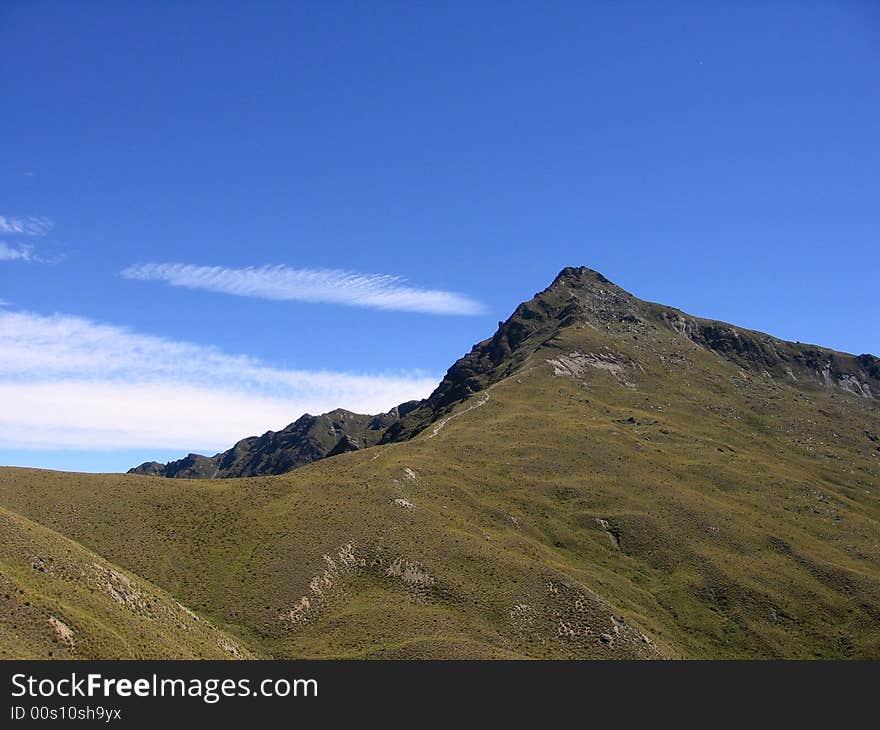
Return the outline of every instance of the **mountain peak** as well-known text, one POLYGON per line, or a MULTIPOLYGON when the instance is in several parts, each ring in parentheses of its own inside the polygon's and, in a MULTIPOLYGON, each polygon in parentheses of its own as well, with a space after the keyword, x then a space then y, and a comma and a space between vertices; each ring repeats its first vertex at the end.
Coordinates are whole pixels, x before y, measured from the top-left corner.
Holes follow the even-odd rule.
POLYGON ((552 289, 559 286, 579 286, 588 285, 596 283, 605 284, 613 284, 606 277, 599 272, 584 266, 577 267, 565 267, 556 276, 548 289, 552 289))
POLYGON ((684 313, 674 307, 643 301, 615 284, 595 270, 584 266, 563 268, 548 287, 517 307, 491 338, 475 345, 469 353, 453 364, 440 384, 421 407, 388 428, 382 442, 406 440, 451 410, 456 403, 514 374, 537 350, 561 348, 563 341, 575 340, 588 341, 591 347, 630 351, 632 357, 654 360, 665 357, 663 350, 674 353, 686 343, 711 352, 741 368, 788 383, 812 383, 873 399, 880 390, 880 366, 872 355, 853 356, 818 347, 787 342, 765 334, 684 313), (581 333, 562 333, 571 329, 581 333))

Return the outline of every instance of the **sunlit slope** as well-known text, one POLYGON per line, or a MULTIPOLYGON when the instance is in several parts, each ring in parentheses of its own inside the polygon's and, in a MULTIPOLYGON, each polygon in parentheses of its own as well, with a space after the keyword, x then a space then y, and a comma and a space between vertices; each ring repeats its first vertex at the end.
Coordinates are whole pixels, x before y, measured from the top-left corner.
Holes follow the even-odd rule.
POLYGON ((876 400, 747 371, 665 327, 634 334, 578 325, 561 328, 498 383, 467 398, 411 440, 330 458, 282 476, 242 480, 178 481, 136 476, 97 476, 10 469, 0 470, 0 503, 151 581, 255 650, 277 656, 428 657, 880 657, 880 460, 873 437, 880 429, 876 400))
POLYGON ((89 658, 94 659, 151 658, 181 659, 190 658, 242 658, 252 656, 239 642, 218 631, 156 587, 110 563, 57 533, 0 507, 0 658, 9 659, 89 658))

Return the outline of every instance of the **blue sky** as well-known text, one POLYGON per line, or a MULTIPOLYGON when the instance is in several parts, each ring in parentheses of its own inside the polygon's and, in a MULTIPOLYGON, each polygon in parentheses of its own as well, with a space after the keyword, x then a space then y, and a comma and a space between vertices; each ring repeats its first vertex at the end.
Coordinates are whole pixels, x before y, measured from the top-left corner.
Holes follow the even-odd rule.
POLYGON ((281 427, 308 408, 389 408, 400 398, 425 395, 452 362, 567 265, 588 265, 639 296, 784 337, 856 352, 880 353, 876 295, 880 258, 880 6, 872 2, 213 3, 7 2, 0 5, 0 140, 0 399, 0 463, 84 470, 120 470, 145 459, 219 450, 241 436, 281 427))

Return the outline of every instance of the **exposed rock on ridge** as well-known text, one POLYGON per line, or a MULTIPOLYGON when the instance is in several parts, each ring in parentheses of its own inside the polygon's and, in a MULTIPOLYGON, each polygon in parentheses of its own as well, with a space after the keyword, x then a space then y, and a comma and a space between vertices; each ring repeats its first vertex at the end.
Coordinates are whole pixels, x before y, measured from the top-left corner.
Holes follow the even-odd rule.
POLYGON ((191 453, 183 459, 163 464, 156 462, 146 462, 128 472, 144 475, 195 479, 241 477, 280 474, 320 459, 377 444, 388 425, 399 419, 401 410, 406 413, 411 404, 406 403, 381 415, 363 415, 340 409, 318 416, 305 414, 281 431, 269 431, 262 435, 242 439, 229 449, 210 457, 191 453))

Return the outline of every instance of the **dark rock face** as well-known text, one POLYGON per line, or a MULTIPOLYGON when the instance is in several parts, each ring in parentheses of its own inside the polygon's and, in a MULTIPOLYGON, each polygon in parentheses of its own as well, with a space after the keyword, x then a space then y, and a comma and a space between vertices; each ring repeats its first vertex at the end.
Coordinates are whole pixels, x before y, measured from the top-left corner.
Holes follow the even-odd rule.
POLYGON ((816 346, 789 342, 762 333, 744 329, 724 323, 697 318, 667 307, 650 304, 652 311, 665 325, 682 334, 699 346, 712 351, 746 369, 756 370, 764 374, 794 381, 804 380, 828 387, 835 387, 866 398, 880 398, 880 361, 872 355, 855 356, 816 346))
POLYGON ((216 464, 214 459, 200 455, 191 453, 183 459, 166 466, 166 475, 178 478, 214 478, 216 471, 216 464))
POLYGON ((213 478, 216 472, 216 463, 215 458, 191 453, 182 459, 166 464, 162 464, 158 462, 146 462, 132 469, 128 473, 140 474, 150 476, 158 476, 178 478, 195 479, 213 478))
POLYGON ((333 456, 358 450, 362 447, 351 437, 345 434, 327 455, 328 458, 333 456))
POLYGON ((196 454, 190 454, 182 459, 164 464, 157 462, 146 462, 127 471, 127 473, 148 476, 190 479, 201 479, 212 478, 216 471, 215 458, 196 454))
POLYGON ((514 373, 527 358, 541 347, 550 344, 561 330, 569 327, 588 326, 612 333, 644 333, 648 328, 658 326, 672 330, 699 346, 734 362, 741 367, 792 381, 804 380, 822 387, 833 387, 867 398, 880 398, 880 359, 870 355, 855 356, 809 345, 787 342, 762 333, 688 315, 674 308, 640 300, 614 284, 601 274, 585 267, 570 267, 562 270, 549 287, 518 307, 507 321, 501 323, 493 337, 478 344, 451 367, 438 387, 420 407, 414 409, 388 428, 382 438, 382 443, 407 440, 450 411, 455 404, 514 373))
POLYGON ((254 437, 238 442, 234 447, 220 456, 219 467, 221 475, 231 477, 283 473, 333 454, 362 448, 376 443, 386 423, 396 418, 396 413, 379 416, 362 415, 339 409, 320 416, 305 415, 279 432, 269 432, 259 437, 254 437), (340 442, 348 443, 355 448, 340 446, 340 442))
POLYGON ((374 416, 354 413, 340 409, 318 416, 305 414, 283 430, 243 439, 228 450, 210 457, 192 453, 183 459, 165 464, 149 462, 130 470, 129 473, 172 478, 225 478, 280 474, 320 459, 375 445, 389 425, 399 419, 399 410, 395 408, 387 413, 374 416))
POLYGON ((682 313, 679 309, 640 300, 587 267, 565 267, 548 288, 518 306, 491 338, 479 343, 451 366, 437 388, 425 401, 410 401, 376 417, 338 410, 319 416, 305 415, 281 431, 244 439, 227 451, 212 457, 193 455, 166 465, 148 462, 130 471, 134 473, 182 478, 238 477, 283 473, 316 460, 378 444, 407 440, 450 412, 457 403, 515 373, 531 355, 544 346, 553 346, 561 331, 570 327, 590 327, 613 334, 640 335, 652 330, 670 331, 698 346, 760 374, 818 387, 835 388, 866 398, 880 398, 880 359, 870 354, 855 356, 810 345, 788 342, 760 333, 682 313))
POLYGON ((643 324, 637 313, 636 299, 597 272, 585 267, 562 269, 549 287, 527 302, 520 304, 508 319, 500 323, 497 331, 491 338, 475 345, 469 353, 452 365, 438 387, 423 404, 389 427, 382 439, 382 443, 405 440, 412 437, 449 411, 458 402, 516 372, 527 358, 541 347, 551 342, 563 328, 587 323, 611 329, 626 329, 643 324))
POLYGON ((167 465, 154 461, 146 462, 128 471, 128 473, 135 473, 148 476, 163 476, 167 465))
POLYGON ((862 354, 856 358, 860 366, 873 378, 880 380, 880 359, 870 354, 862 354))

